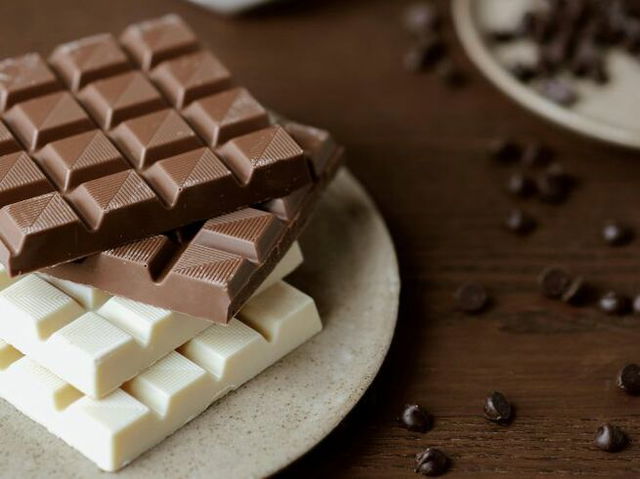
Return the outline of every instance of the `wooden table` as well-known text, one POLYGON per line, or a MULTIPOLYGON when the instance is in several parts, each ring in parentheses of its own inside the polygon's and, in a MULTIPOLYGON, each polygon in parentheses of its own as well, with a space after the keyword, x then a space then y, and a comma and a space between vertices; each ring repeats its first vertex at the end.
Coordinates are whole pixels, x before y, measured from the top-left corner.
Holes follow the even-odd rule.
POLYGON ((99 31, 118 31, 129 22, 174 10, 184 16, 259 99, 291 118, 329 128, 348 148, 350 168, 368 188, 386 218, 395 241, 401 265, 403 287, 399 325, 390 354, 373 386, 346 421, 320 446, 285 471, 283 477, 416 477, 412 471, 414 454, 427 446, 442 447, 454 460, 450 478, 637 477, 640 472, 640 444, 616 455, 596 451, 591 444, 596 427, 605 420, 623 426, 633 438, 640 438, 640 399, 623 395, 615 386, 616 371, 626 362, 639 360, 640 318, 609 318, 592 308, 575 309, 540 297, 535 278, 546 265, 562 264, 600 286, 631 294, 640 292, 640 241, 621 249, 605 248, 598 235, 602 223, 610 218, 628 221, 640 231, 640 155, 599 144, 561 130, 520 109, 479 76, 456 45, 453 53, 473 76, 469 88, 451 92, 435 76, 407 74, 401 67, 401 56, 410 43, 399 22, 403 2, 378 0, 302 0, 233 21, 221 19, 198 8, 176 0, 4 1, 0 4, 0 58, 32 50, 47 52, 57 43, 99 31), (560 160, 582 181, 568 203, 562 206, 543 205, 532 199, 521 204, 541 221, 538 232, 527 238, 513 237, 500 227, 505 211, 517 204, 502 191, 506 170, 495 166, 485 157, 485 146, 492 138, 505 134, 543 141, 557 150, 560 160), (452 295, 459 283, 472 280, 484 283, 496 298, 496 305, 484 315, 470 318, 454 310, 452 295), (517 404, 518 419, 508 428, 492 425, 480 416, 485 395, 499 389, 517 404), (393 421, 406 402, 420 402, 436 416, 436 427, 426 435, 404 432, 393 421))

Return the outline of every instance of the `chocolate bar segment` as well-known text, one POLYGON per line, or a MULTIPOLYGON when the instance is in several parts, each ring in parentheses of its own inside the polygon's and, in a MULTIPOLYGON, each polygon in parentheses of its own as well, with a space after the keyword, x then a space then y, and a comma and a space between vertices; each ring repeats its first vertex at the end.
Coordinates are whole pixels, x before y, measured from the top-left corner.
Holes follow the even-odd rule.
POLYGON ((128 27, 119 39, 132 57, 136 60, 143 70, 147 70, 164 60, 194 51, 199 48, 196 36, 180 17, 171 14, 160 18, 139 23, 128 27))
POLYGON ((62 87, 56 77, 47 66, 39 54, 31 53, 20 57, 6 59, 0 62, 0 112, 5 111, 16 103, 59 90, 62 87))
POLYGON ((128 27, 121 38, 122 46, 109 34, 96 35, 59 46, 49 60, 70 90, 66 90, 40 57, 32 54, 0 63, 0 96, 3 110, 0 125, 0 156, 6 179, 0 181, 0 207, 17 206, 0 214, 6 216, 7 231, 0 224, 0 258, 11 276, 58 264, 226 213, 290 193, 312 181, 310 162, 284 129, 271 125, 267 111, 243 88, 231 88, 231 74, 212 54, 202 49, 192 31, 177 17, 171 15, 128 27), (27 223, 13 221, 14 216, 25 209, 36 211, 42 206, 41 194, 56 193, 44 216, 60 211, 62 224, 44 221, 36 235, 27 223), (202 103, 202 114, 189 118, 179 107, 202 103), (41 248, 50 233, 52 239, 45 253, 41 248), (73 235, 63 240, 63 231, 73 235))
POLYGON ((25 152, 20 151, 0 157, 0 205, 6 205, 17 202, 21 200, 51 192, 54 190, 48 179, 25 152))
POLYGON ((58 92, 19 103, 12 108, 5 114, 5 121, 25 146, 32 152, 42 147, 49 142, 96 128, 86 113, 68 92, 58 92))
POLYGON ((68 192, 84 182, 130 168, 119 151, 100 130, 92 130, 87 132, 50 143, 35 156, 42 169, 56 185, 61 192, 68 192))
MULTIPOLYGON (((251 143, 256 148, 245 148, 242 136, 234 146, 247 162, 267 161, 275 156, 285 156, 290 147, 289 140, 277 140, 277 131, 291 130, 295 135, 296 145, 304 145, 306 157, 313 160, 318 167, 313 183, 302 187, 284 197, 264 204, 259 208, 246 208, 177 230, 106 251, 77 262, 64 264, 47 270, 49 275, 91 285, 107 291, 161 307, 222 323, 226 323, 255 291, 289 249, 300 233, 321 193, 341 162, 342 150, 325 131, 281 120, 282 127, 270 127, 268 135, 272 140, 251 143)), ((236 181, 224 164, 215 156, 203 159, 201 153, 189 152, 189 161, 166 166, 163 159, 147 170, 148 175, 153 171, 153 184, 156 191, 164 191, 165 198, 171 198, 178 184, 190 184, 183 178, 188 178, 191 167, 181 170, 180 165, 185 163, 209 165, 206 169, 215 173, 210 176, 236 181)), ((210 152, 205 147, 199 151, 210 152)), ((188 194, 186 187, 181 194, 188 194)))
POLYGON ((181 109, 194 100, 229 88, 231 84, 231 74, 221 62, 208 51, 199 51, 194 53, 182 56, 162 63, 153 69, 150 75, 152 79, 170 101, 175 108, 181 109))
POLYGON ((133 71, 95 82, 89 85, 78 94, 78 98, 101 128, 108 130, 125 120, 166 108, 167 104, 159 92, 144 75, 137 71, 133 71))
POLYGON ((72 91, 76 91, 92 81, 126 71, 132 68, 128 58, 111 34, 97 34, 58 46, 49 57, 49 62, 66 83, 72 91))
POLYGON ((160 159, 172 156, 197 148, 202 145, 200 139, 184 120, 174 110, 167 109, 127 121, 118 126, 110 136, 125 153, 130 161, 135 167, 140 169, 148 166, 160 159))
POLYGON ((234 136, 238 136, 269 125, 269 119, 267 111, 243 88, 236 88, 195 101, 189 107, 184 110, 183 114, 208 145, 214 147, 221 144, 234 136))
POLYGON ((0 122, 0 155, 4 155, 22 150, 19 144, 4 124, 0 122))

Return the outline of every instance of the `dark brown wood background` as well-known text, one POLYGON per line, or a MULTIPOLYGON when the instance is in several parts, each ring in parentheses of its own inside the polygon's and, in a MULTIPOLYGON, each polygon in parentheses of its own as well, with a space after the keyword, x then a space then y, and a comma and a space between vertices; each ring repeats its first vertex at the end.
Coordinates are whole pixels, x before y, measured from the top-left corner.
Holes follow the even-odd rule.
POLYGON ((58 43, 100 31, 119 32, 127 23, 171 11, 180 12, 259 99, 291 118, 329 128, 348 148, 348 165, 372 195, 386 219, 398 249, 403 286, 398 327, 390 354, 372 388, 343 424, 318 447, 288 469, 283 477, 412 477, 413 455, 426 446, 439 446, 455 460, 448 478, 503 478, 558 477, 607 478, 640 477, 640 398, 629 398, 615 389, 615 373, 623 363, 640 359, 640 317, 609 318, 592 308, 574 309, 540 298, 535 277, 546 264, 561 264, 599 284, 630 294, 640 292, 640 241, 620 250, 603 247, 598 234, 602 222, 613 217, 640 227, 640 155, 589 141, 532 116, 496 90, 473 69, 457 45, 453 54, 471 75, 471 86, 452 93, 433 76, 406 74, 401 67, 401 56, 410 43, 398 20, 405 2, 390 0, 299 0, 236 20, 226 20, 178 0, 0 0, 0 58, 33 50, 45 53, 58 43), (501 191, 506 172, 486 160, 483 147, 494 137, 506 134, 544 141, 557 150, 566 167, 580 179, 580 186, 565 206, 555 207, 529 201, 522 205, 540 219, 540 229, 529 238, 512 237, 501 228, 502 215, 515 203, 501 191), (493 310, 482 316, 468 317, 453 311, 452 293, 461 282, 471 280, 483 282, 497 298, 493 310), (623 426, 638 443, 613 456, 594 450, 591 443, 595 428, 606 419, 623 426), (516 402, 519 416, 509 429, 489 424, 480 416, 484 396, 496 388, 516 402), (437 416, 435 430, 423 435, 400 430, 393 421, 405 402, 420 402, 437 416))

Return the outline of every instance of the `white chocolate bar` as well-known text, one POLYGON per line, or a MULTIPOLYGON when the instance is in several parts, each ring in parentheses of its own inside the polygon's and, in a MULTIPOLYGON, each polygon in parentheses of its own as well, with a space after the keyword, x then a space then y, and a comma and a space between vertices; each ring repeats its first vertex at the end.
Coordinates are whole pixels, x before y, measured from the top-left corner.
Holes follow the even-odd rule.
MULTIPOLYGON (((0 323, 0 338, 54 373, 60 378, 85 394, 95 398, 103 397, 143 370, 211 325, 209 321, 151 306, 120 297, 111 296, 95 288, 38 274, 30 274, 11 280, 2 269, 0 276, 0 323)), ((303 261, 300 249, 296 242, 262 285, 266 287, 275 283, 294 270, 303 261)))
POLYGON ((178 350, 169 354, 107 397, 97 400, 84 395, 30 358, 22 355, 8 344, 0 342, 0 396, 86 456, 104 470, 113 471, 125 465, 169 435, 203 411, 218 398, 243 384, 321 330, 322 325, 313 299, 283 282, 278 282, 265 291, 253 297, 227 326, 213 324, 178 350))

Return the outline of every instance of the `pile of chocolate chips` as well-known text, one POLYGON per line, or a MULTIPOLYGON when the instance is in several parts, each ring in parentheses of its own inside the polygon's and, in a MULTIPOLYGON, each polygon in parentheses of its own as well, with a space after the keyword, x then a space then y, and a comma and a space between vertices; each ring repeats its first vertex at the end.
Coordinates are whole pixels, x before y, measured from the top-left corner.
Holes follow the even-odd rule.
POLYGON ((569 83, 557 77, 561 74, 568 74, 574 77, 589 79, 600 84, 608 82, 609 74, 606 64, 606 53, 613 48, 623 49, 640 60, 640 0, 546 0, 541 8, 528 11, 524 14, 519 26, 514 31, 493 31, 490 38, 499 42, 505 42, 525 38, 531 39, 539 46, 539 60, 534 64, 515 63, 510 68, 512 74, 525 83, 537 78, 541 79, 539 87, 542 94, 559 104, 570 106, 578 100, 578 95, 569 83))
POLYGON ((413 73, 426 72, 435 72, 447 86, 454 87, 464 86, 467 82, 467 75, 456 66, 448 53, 448 47, 443 34, 444 24, 442 14, 433 2, 421 2, 409 6, 404 12, 403 21, 404 27, 411 35, 413 39, 413 44, 405 54, 403 61, 405 69, 413 73))

